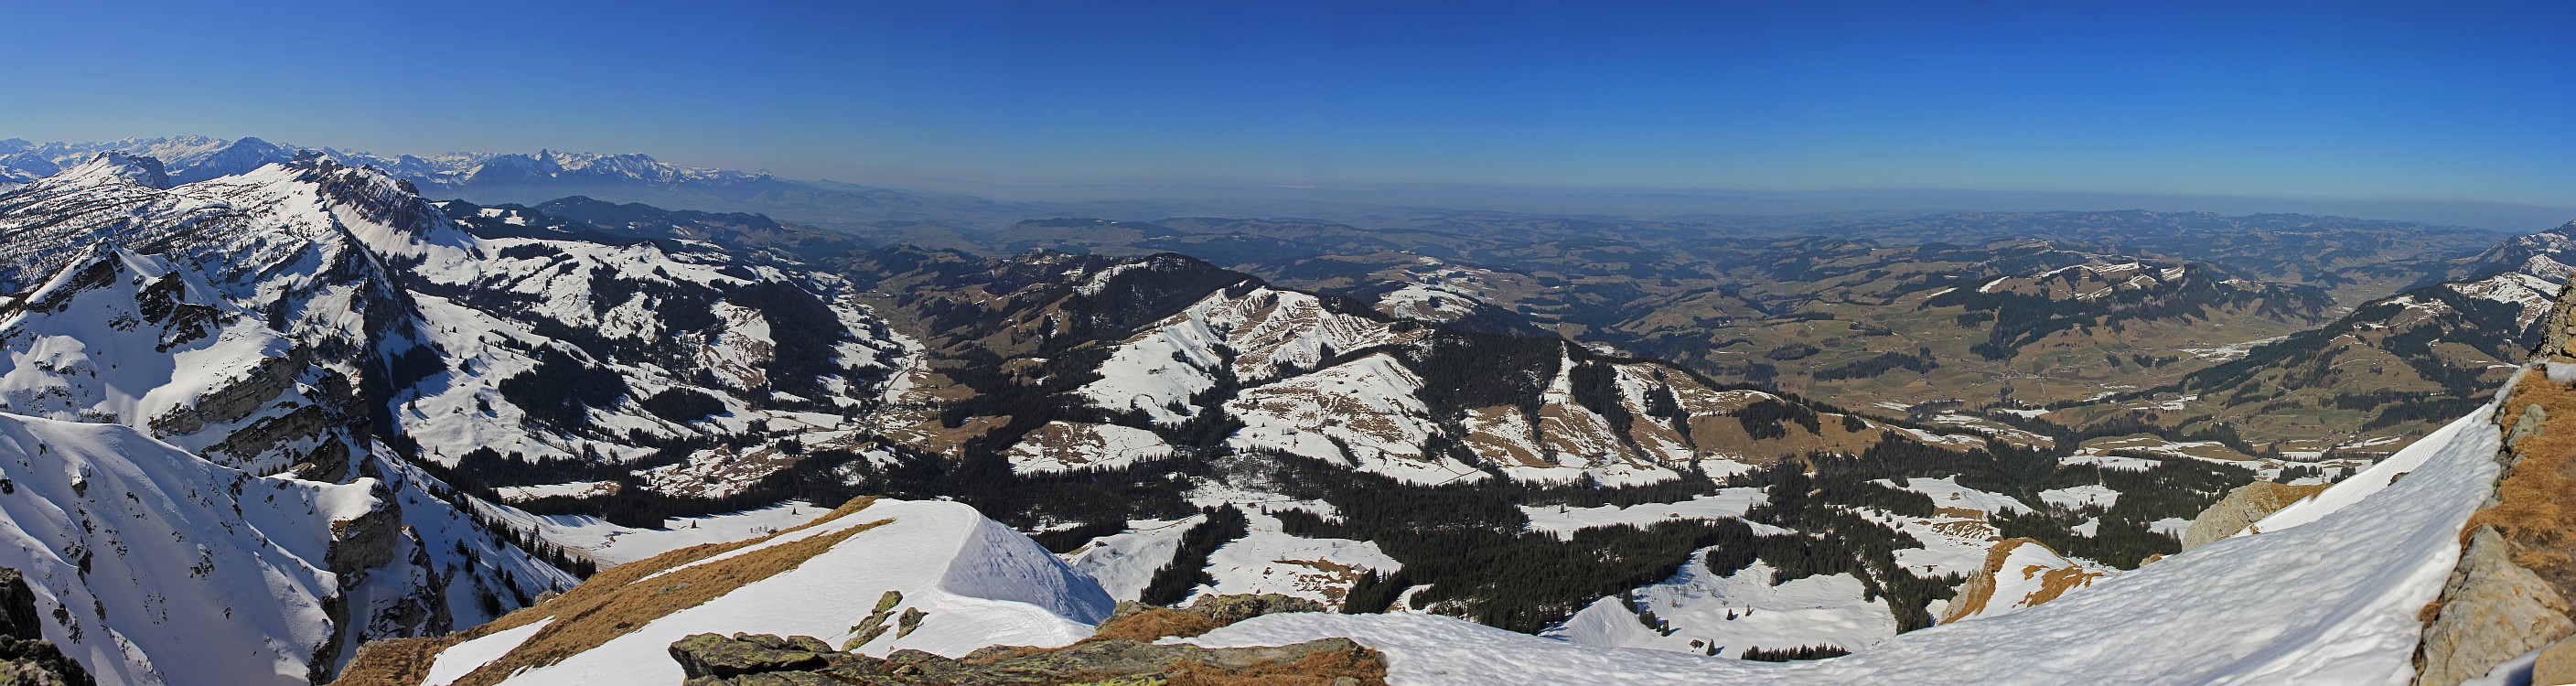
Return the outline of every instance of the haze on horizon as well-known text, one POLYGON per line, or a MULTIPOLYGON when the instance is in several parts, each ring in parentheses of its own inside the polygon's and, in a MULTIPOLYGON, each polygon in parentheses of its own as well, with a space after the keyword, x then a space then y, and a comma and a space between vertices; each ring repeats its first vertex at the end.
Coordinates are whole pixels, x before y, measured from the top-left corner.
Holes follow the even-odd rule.
POLYGON ((1999 210, 2071 205, 2470 216, 2511 229, 2576 208, 2576 60, 2565 59, 2576 7, 2560 3, 2182 3, 2115 6, 1996 3, 760 3, 474 3, 421 6, 374 3, 48 3, 18 10, 23 26, 119 26, 118 33, 57 32, 26 35, 6 65, 0 137, 77 141, 194 133, 398 153, 546 148, 648 154, 676 163, 875 184, 1038 198, 1327 194, 1384 200, 1463 199, 1592 209, 1621 206, 1796 211, 1904 206, 1999 210))

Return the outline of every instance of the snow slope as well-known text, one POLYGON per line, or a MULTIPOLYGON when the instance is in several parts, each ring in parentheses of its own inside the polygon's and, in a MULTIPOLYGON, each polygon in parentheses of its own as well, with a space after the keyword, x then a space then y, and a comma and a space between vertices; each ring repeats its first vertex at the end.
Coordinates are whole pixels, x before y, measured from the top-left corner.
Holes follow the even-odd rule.
POLYGON ((312 662, 335 648, 335 621, 326 605, 344 589, 328 563, 336 543, 364 532, 392 535, 371 479, 344 485, 256 476, 202 460, 123 426, 0 415, 0 566, 21 569, 35 592, 45 634, 107 684, 304 684, 312 662))
POLYGON ((2454 422, 2366 473, 2385 486, 2321 498, 2309 521, 2198 547, 2027 610, 1904 634, 1866 652, 1819 662, 1780 664, 1734 662, 1652 650, 1586 647, 1435 616, 1280 615, 1257 618, 1190 641, 1205 646, 1277 645, 1329 636, 1348 636, 1388 653, 1392 684, 1542 684, 1614 681, 1687 682, 1986 684, 2136 683, 2149 684, 2404 684, 2412 675, 2410 656, 2421 625, 2416 610, 2436 596, 2458 556, 2459 526, 2484 498, 2495 477, 2496 433, 2483 410, 2454 422), (2399 470, 2410 474, 2392 484, 2385 477, 2399 470))

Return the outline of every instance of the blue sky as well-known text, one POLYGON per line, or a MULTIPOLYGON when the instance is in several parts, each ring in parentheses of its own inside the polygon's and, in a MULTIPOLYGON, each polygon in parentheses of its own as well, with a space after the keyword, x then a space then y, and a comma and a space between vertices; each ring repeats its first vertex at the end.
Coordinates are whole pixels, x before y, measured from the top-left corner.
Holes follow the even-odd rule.
POLYGON ((197 133, 396 152, 552 148, 653 154, 668 161, 851 180, 938 177, 999 186, 1103 183, 1797 191, 1940 189, 2445 200, 2576 206, 2576 3, 1614 2, 1078 2, 521 2, 43 2, 13 10, 17 33, 0 73, 0 135, 54 140, 197 133))

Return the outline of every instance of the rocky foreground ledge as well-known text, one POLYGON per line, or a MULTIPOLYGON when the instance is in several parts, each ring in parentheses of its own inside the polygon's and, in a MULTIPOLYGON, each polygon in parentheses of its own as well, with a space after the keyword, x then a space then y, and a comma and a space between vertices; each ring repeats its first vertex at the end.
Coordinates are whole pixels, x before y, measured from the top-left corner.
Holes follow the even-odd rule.
POLYGON ((35 607, 35 595, 18 570, 0 567, 0 683, 12 686, 91 686, 96 682, 80 664, 63 654, 55 644, 43 639, 41 619, 35 607))
POLYGON ((851 684, 925 686, 984 684, 1117 684, 1121 686, 1267 684, 1290 686, 1383 686, 1386 668, 1379 653, 1347 639, 1329 638, 1283 646, 1215 649, 1154 643, 1165 637, 1191 637, 1259 615, 1286 612, 1325 612, 1329 609, 1312 601, 1274 594, 1207 597, 1182 610, 1124 601, 1090 638, 1058 649, 994 646, 954 659, 916 650, 901 650, 882 658, 836 650, 817 638, 801 636, 695 634, 671 645, 670 653, 682 666, 689 686, 818 686, 851 684))

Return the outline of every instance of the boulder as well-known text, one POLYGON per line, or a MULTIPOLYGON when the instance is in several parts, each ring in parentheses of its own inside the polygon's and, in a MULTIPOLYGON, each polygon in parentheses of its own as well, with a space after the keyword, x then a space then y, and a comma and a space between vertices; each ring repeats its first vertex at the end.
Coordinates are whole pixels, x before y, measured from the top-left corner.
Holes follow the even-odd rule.
POLYGON ((709 633, 689 636, 671 645, 669 651, 692 683, 702 677, 725 679, 760 673, 815 670, 830 666, 825 654, 835 653, 830 646, 817 639, 801 636, 785 638, 769 635, 734 634, 731 638, 709 633))
POLYGON ((2251 525, 2289 505, 2324 491, 2329 485, 2319 484, 2295 486, 2266 481, 2257 481, 2237 488, 2198 515, 2190 525, 2182 539, 2183 548, 2187 549, 2235 535, 2251 525))
POLYGON ((2487 674, 2495 666, 2575 632, 2576 624, 2568 618, 2569 604, 2550 583, 2509 559, 2509 545, 2493 527, 2479 527, 2441 595, 2442 599, 2419 642, 2417 685, 2449 686, 2487 674))
POLYGON ((994 647, 957 660, 918 650, 899 650, 881 660, 854 654, 812 650, 823 645, 814 638, 701 634, 676 642, 670 650, 689 676, 687 686, 796 686, 808 684, 879 684, 917 686, 1098 683, 1160 684, 1184 675, 1197 682, 1335 686, 1384 684, 1385 665, 1377 652, 1344 638, 1328 638, 1285 646, 1212 649, 1191 645, 1166 645, 1123 639, 1084 642, 1058 649, 994 647))

